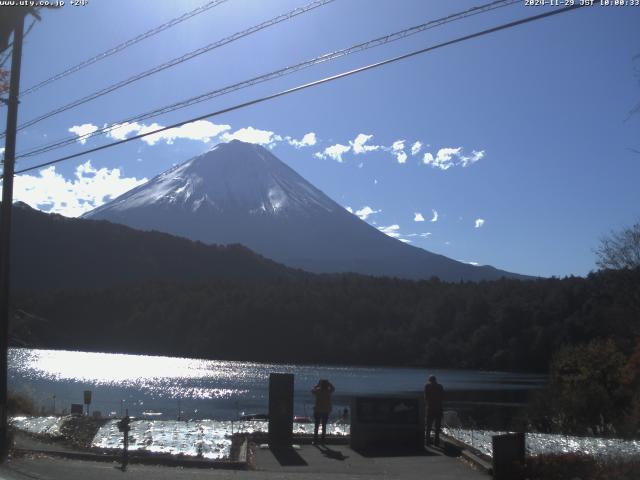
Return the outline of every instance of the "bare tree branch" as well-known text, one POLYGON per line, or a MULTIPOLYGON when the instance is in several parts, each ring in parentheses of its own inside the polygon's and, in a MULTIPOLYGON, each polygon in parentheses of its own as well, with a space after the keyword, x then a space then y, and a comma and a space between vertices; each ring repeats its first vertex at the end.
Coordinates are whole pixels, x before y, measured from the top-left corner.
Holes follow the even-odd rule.
POLYGON ((618 232, 611 232, 608 236, 603 238, 600 245, 596 251, 597 259, 596 264, 602 269, 613 269, 636 268, 640 267, 640 221, 634 225, 618 232))

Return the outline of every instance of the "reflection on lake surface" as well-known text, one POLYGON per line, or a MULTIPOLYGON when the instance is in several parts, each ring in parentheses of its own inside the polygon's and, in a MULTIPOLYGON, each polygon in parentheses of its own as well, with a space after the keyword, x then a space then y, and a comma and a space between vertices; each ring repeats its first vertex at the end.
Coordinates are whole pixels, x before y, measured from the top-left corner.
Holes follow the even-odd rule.
MULTIPOLYGON (((525 438, 527 455, 534 455, 558 453, 582 453, 601 459, 640 457, 640 441, 615 438, 582 437, 556 434, 527 433, 525 438)), ((453 437, 464 443, 473 447, 488 456, 492 456, 492 436, 507 433, 484 430, 474 430, 455 428, 443 428, 444 433, 453 437)))
MULTIPOLYGON (((168 454, 181 454, 211 459, 222 459, 229 458, 231 446, 231 434, 241 432, 245 433, 268 432, 268 421, 247 421, 213 420, 205 419, 192 421, 158 420, 136 420, 131 423, 130 440, 130 450, 168 454)), ((627 458, 640 457, 640 441, 611 438, 582 437, 553 434, 527 433, 526 438, 527 455, 535 455, 547 453, 584 453, 603 460, 614 458, 627 458)), ((455 438, 489 456, 492 456, 492 436, 505 432, 444 427, 444 433, 455 438)), ((61 436, 60 427, 65 418, 58 417, 14 417, 10 422, 17 428, 35 434, 45 434, 53 438, 61 436)), ((109 450, 118 450, 123 448, 123 436, 117 426, 118 420, 113 419, 98 430, 92 442, 92 447, 109 450)), ((344 436, 349 434, 349 425, 337 422, 326 425, 328 435, 344 436)), ((313 434, 313 424, 304 423, 294 423, 294 434, 313 434)))
POLYGON ((313 400, 310 391, 320 378, 328 378, 335 385, 334 412, 337 416, 343 408, 349 406, 351 396, 369 394, 420 393, 429 374, 436 374, 447 390, 527 390, 537 388, 544 380, 544 376, 536 375, 439 369, 430 370, 405 368, 301 365, 191 359, 170 357, 27 349, 9 349, 10 389, 24 392, 46 411, 69 411, 71 403, 83 403, 83 390, 93 391, 91 411, 100 411, 104 416, 121 414, 127 408, 130 415, 168 420, 180 418, 234 420, 242 413, 259 413, 267 411, 269 373, 277 372, 295 374, 295 415, 311 415, 313 400))

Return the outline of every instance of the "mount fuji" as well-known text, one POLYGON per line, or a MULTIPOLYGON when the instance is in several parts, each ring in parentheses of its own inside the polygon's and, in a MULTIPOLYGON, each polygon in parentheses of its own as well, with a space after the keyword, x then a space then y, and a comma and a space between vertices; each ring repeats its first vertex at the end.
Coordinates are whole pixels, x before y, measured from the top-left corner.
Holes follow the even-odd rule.
POLYGON ((501 277, 527 278, 487 266, 473 266, 406 244, 386 235, 347 211, 277 158, 264 147, 235 140, 228 143, 222 143, 205 153, 160 174, 148 182, 85 214, 83 218, 107 220, 143 230, 156 230, 211 244, 243 244, 261 255, 287 265, 318 273, 347 272, 415 279, 436 277, 448 281, 497 279, 501 277))

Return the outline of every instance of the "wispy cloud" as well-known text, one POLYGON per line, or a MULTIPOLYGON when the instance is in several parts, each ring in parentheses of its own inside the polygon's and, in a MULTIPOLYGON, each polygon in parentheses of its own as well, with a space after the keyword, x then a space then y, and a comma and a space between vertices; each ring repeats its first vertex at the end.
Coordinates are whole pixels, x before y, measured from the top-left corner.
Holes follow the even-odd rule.
MULTIPOLYGON (((375 136, 371 134, 359 133, 353 140, 349 140, 347 144, 336 143, 313 155, 318 159, 331 158, 341 163, 344 161, 343 155, 351 151, 354 155, 360 155, 376 151, 382 151, 390 153, 399 164, 406 164, 409 155, 416 156, 423 151, 425 145, 422 141, 417 140, 410 144, 403 138, 396 140, 389 146, 370 143, 375 136)), ((422 156, 422 163, 443 170, 456 166, 466 167, 484 158, 485 150, 472 150, 471 154, 465 155, 462 147, 445 147, 440 149, 434 154, 425 150, 422 156)))
POLYGON ((432 217, 430 221, 433 222, 437 222, 439 217, 438 212, 434 209, 432 209, 432 217))
MULTIPOLYGON (((212 139, 231 128, 229 125, 220 125, 204 120, 200 120, 189 123, 154 134, 147 136, 141 139, 150 146, 152 146, 161 141, 165 141, 167 145, 173 144, 176 139, 187 139, 207 143, 212 139)), ((147 125, 136 122, 115 125, 107 134, 107 136, 116 140, 123 140, 132 134, 136 135, 145 134, 163 128, 162 124, 154 123, 147 125)))
POLYGON ((417 211, 414 215, 414 222, 424 222, 425 220, 422 214, 418 212, 417 211))
POLYGON ((394 142, 391 147, 391 153, 395 156, 398 163, 403 164, 407 161, 407 155, 404 150, 405 146, 405 139, 401 139, 394 142))
POLYGON ((382 210, 375 210, 368 206, 366 206, 361 209, 355 211, 355 213, 361 220, 365 220, 371 215, 382 212, 380 211, 382 210))
MULTIPOLYGON (((148 127, 137 122, 126 122, 121 124, 115 124, 111 125, 109 132, 107 132, 106 136, 116 140, 123 140, 127 138, 132 133, 137 135, 144 128, 148 128, 148 127)), ((160 126, 156 127, 160 129, 160 126)))
POLYGON ((396 224, 385 226, 377 226, 378 230, 390 237, 398 240, 404 243, 411 243, 413 242, 406 237, 412 237, 416 235, 405 235, 400 232, 400 225, 396 224))
POLYGON ((351 150, 350 146, 340 144, 336 144, 326 148, 321 152, 317 152, 314 154, 315 158, 324 159, 328 157, 342 164, 343 160, 342 155, 346 153, 351 150))
POLYGON ((395 224, 387 226, 382 226, 378 227, 378 230, 393 238, 399 238, 401 237, 401 233, 399 231, 400 228, 398 224, 395 224))
POLYGON ((75 134, 79 137, 78 140, 80 144, 85 144, 88 138, 82 138, 86 135, 89 135, 98 130, 98 126, 94 125, 90 123, 86 123, 81 125, 75 125, 69 128, 68 131, 75 134))
POLYGON ((427 152, 423 157, 423 163, 428 164, 435 168, 438 168, 442 170, 447 170, 453 166, 454 166, 454 156, 459 154, 461 150, 461 146, 456 148, 441 148, 437 153, 435 159, 432 154, 427 152))
POLYGON ((96 168, 88 161, 76 167, 74 178, 68 180, 61 174, 56 172, 55 166, 48 167, 33 175, 25 174, 15 176, 14 195, 15 200, 23 201, 34 208, 53 213, 57 213, 70 217, 76 217, 112 199, 137 186, 147 182, 147 178, 123 177, 119 169, 96 168))
POLYGON ((473 150, 470 156, 464 155, 462 147, 448 147, 439 149, 435 157, 429 152, 425 152, 423 156, 423 163, 442 170, 447 170, 455 166, 459 166, 466 167, 484 158, 485 154, 485 150, 479 151, 473 150))
POLYGON ((285 138, 289 144, 289 145, 293 146, 298 149, 300 148, 312 146, 316 145, 317 141, 316 133, 312 132, 309 132, 302 137, 302 139, 298 140, 292 138, 287 136, 285 138))
POLYGON ((485 220, 481 218, 477 218, 475 221, 475 228, 480 228, 484 225, 485 221, 485 220))
POLYGON ((485 157, 485 152, 484 150, 478 151, 473 150, 470 156, 466 156, 462 155, 460 157, 460 164, 464 167, 466 167, 480 160, 485 157))
POLYGON ((239 140, 243 142, 251 143, 270 147, 274 146, 277 142, 282 141, 282 137, 276 134, 272 131, 257 129, 250 126, 249 127, 241 128, 232 133, 227 132, 222 135, 221 139, 226 142, 233 140, 239 140))
POLYGON ((354 154, 362 154, 378 150, 382 147, 378 145, 367 145, 367 142, 373 138, 373 135, 369 135, 361 133, 360 132, 354 140, 349 142, 354 154))

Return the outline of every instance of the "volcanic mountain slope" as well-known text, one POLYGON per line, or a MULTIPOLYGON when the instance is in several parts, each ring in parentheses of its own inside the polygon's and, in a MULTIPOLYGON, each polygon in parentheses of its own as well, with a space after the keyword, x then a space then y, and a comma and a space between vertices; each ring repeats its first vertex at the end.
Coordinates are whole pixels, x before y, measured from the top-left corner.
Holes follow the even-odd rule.
POLYGON ((107 220, 144 230, 158 230, 211 244, 242 244, 264 256, 286 265, 320 273, 349 272, 417 279, 435 277, 448 281, 492 279, 521 276, 486 266, 473 266, 405 244, 384 234, 347 211, 303 178, 262 146, 235 141, 218 145, 211 150, 163 173, 108 203, 85 214, 85 218, 107 220))
POLYGON ((145 232, 104 221, 67 218, 59 215, 40 212, 23 203, 14 203, 12 241, 12 257, 11 270, 14 287, 30 289, 97 288, 130 285, 151 281, 176 282, 194 282, 212 280, 228 280, 240 282, 294 278, 310 275, 286 267, 258 255, 241 245, 213 246, 159 232, 145 232))

